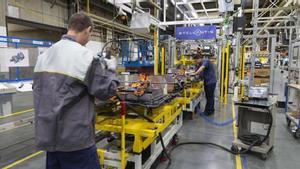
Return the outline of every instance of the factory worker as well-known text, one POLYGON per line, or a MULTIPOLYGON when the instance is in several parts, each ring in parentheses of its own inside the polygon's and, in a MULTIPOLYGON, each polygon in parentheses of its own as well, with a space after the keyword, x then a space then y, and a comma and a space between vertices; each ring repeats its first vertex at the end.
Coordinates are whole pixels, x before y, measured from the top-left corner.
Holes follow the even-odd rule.
POLYGON ((198 64, 196 72, 190 73, 186 73, 191 76, 199 75, 203 77, 204 81, 204 87, 206 99, 206 105, 203 114, 207 116, 214 114, 214 94, 216 86, 217 80, 216 78, 215 67, 212 62, 208 59, 204 59, 202 54, 198 51, 197 55, 194 58, 198 64))
POLYGON ((94 98, 105 100, 115 95, 118 84, 115 76, 116 62, 114 58, 102 60, 107 63, 104 68, 101 60, 84 46, 89 41, 92 31, 92 21, 88 16, 82 13, 77 13, 72 15, 69 21, 67 34, 62 36, 61 40, 54 44, 46 51, 38 57, 37 63, 34 70, 34 83, 33 87, 35 114, 35 139, 37 148, 46 151, 46 169, 100 169, 99 158, 96 151, 94 135, 95 131, 94 124, 95 126, 94 98))

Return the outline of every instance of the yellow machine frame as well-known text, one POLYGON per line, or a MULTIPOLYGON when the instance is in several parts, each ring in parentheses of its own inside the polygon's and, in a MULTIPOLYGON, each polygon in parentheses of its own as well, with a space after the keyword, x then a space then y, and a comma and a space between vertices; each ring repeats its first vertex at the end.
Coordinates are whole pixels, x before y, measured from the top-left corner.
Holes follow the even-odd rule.
POLYGON ((181 56, 180 60, 176 60, 176 65, 182 65, 187 66, 188 65, 195 64, 197 63, 193 60, 186 59, 185 55, 181 55, 181 56))
MULTIPOLYGON (((156 123, 147 122, 146 120, 138 118, 136 119, 131 119, 127 118, 125 121, 125 133, 127 134, 134 135, 133 152, 136 153, 140 153, 146 148, 155 140, 159 133, 166 129, 182 111, 183 104, 183 100, 180 98, 175 98, 172 102, 162 106, 158 108, 153 109, 152 113, 148 117, 152 119, 156 123)), ((96 122, 96 130, 106 131, 113 132, 121 133, 122 129, 122 120, 118 117, 110 117, 98 115, 96 122)))
MULTIPOLYGON (((152 109, 152 112, 146 112, 148 117, 156 123, 149 122, 144 119, 140 118, 130 119, 132 118, 125 118, 125 116, 113 116, 97 115, 95 129, 99 131, 105 131, 110 132, 121 133, 121 150, 124 150, 124 151, 121 151, 121 160, 122 168, 126 166, 126 160, 130 155, 129 153, 125 153, 125 139, 125 135, 133 135, 134 137, 133 145, 132 149, 133 153, 140 153, 154 142, 161 132, 162 132, 182 113, 185 106, 189 103, 203 91, 203 82, 199 82, 197 83, 193 83, 190 88, 184 89, 184 97, 178 97, 174 98, 171 102, 161 106, 157 108, 152 109), (187 90, 190 93, 187 96, 187 90)), ((97 151, 100 157, 101 164, 104 164, 106 149, 98 149, 97 151)), ((140 113, 145 113, 144 111, 140 113)))
POLYGON ((201 93, 202 92, 204 91, 204 85, 203 81, 200 81, 200 82, 192 84, 193 85, 189 88, 184 89, 184 97, 182 97, 184 104, 185 108, 186 106, 186 105, 190 103, 193 99, 197 98, 201 93))
MULTIPOLYGON (((104 131, 117 133, 121 133, 121 150, 120 154, 121 164, 121 168, 124 169, 126 165, 126 159, 131 155, 125 152, 125 135, 133 135, 134 139, 132 147, 132 153, 140 153, 152 144, 160 134, 173 123, 176 119, 183 111, 186 107, 186 105, 190 103, 199 96, 204 89, 204 85, 202 81, 191 83, 190 87, 184 89, 183 96, 174 98, 172 101, 152 110, 151 112, 142 112, 146 110, 141 109, 141 113, 146 114, 154 123, 149 122, 144 119, 140 118, 125 118, 125 115, 119 116, 115 116, 97 115, 95 129, 99 131, 104 131)), ((186 60, 183 54, 180 60, 175 63, 183 65, 195 64, 196 62, 192 60, 186 60)), ((100 157, 100 163, 104 165, 106 149, 98 149, 97 151, 100 157)), ((164 60, 164 53, 164 49, 162 49, 162 57, 164 60)), ((164 74, 164 67, 162 67, 162 74, 164 74)), ((155 74, 158 73, 157 67, 155 70, 155 74)))

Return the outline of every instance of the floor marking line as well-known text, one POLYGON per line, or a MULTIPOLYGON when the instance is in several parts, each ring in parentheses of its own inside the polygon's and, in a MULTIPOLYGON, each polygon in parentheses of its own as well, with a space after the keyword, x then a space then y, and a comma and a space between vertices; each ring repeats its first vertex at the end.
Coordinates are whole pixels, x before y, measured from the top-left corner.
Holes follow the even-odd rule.
MULTIPOLYGON (((242 165, 241 156, 239 155, 234 156, 237 158, 235 158, 236 164, 236 169, 243 169, 242 165)), ((237 132, 236 121, 234 121, 233 124, 233 129, 234 139, 237 138, 237 132)), ((234 107, 234 103, 232 100, 232 116, 233 118, 236 117, 235 106, 234 107)))
POLYGON ((2 168, 3 169, 11 169, 13 167, 26 161, 44 152, 45 151, 39 151, 26 157, 14 162, 13 163, 2 168))
POLYGON ((0 120, 1 119, 5 118, 19 115, 25 113, 30 112, 35 110, 32 108, 30 109, 26 109, 28 110, 19 111, 14 113, 8 114, 10 115, 0 116, 0 120))

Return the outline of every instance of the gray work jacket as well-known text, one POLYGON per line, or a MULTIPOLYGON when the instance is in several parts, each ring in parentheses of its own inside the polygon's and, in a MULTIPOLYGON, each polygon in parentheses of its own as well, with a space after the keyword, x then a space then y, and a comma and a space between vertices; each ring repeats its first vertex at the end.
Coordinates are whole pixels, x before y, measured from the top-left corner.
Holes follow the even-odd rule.
POLYGON ((115 94, 118 84, 114 72, 104 69, 101 65, 99 59, 96 58, 92 51, 70 39, 63 38, 38 57, 34 72, 34 83, 33 87, 35 114, 35 138, 37 149, 53 152, 54 151, 64 151, 66 152, 79 150, 87 148, 95 144, 94 136, 95 132, 94 126, 95 122, 94 103, 94 97, 104 101, 115 94))

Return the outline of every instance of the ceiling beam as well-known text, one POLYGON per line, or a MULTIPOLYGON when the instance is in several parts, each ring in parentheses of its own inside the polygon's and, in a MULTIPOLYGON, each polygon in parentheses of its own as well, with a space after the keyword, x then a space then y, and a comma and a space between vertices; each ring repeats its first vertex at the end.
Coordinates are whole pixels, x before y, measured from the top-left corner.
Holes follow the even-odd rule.
MULTIPOLYGON (((289 10, 296 9, 299 7, 293 6, 288 6, 288 5, 283 7, 269 8, 260 8, 259 7, 258 12, 270 11, 274 11, 289 10)), ((252 9, 244 9, 244 11, 242 12, 247 13, 252 13, 256 10, 252 9)), ((288 4, 290 4, 289 2, 288 4)))
MULTIPOLYGON (((265 24, 264 24, 263 28, 267 27, 271 24, 275 17, 280 16, 284 9, 280 9, 282 10, 277 11, 275 15, 271 16, 274 17, 270 19, 269 22, 268 22, 265 24)), ((290 7, 289 5, 293 3, 293 0, 288 0, 288 2, 284 3, 283 1, 280 5, 283 7, 278 7, 280 8, 285 7, 283 8, 290 7), (285 5, 282 6, 283 3, 285 5)), ((258 34, 262 33, 263 31, 263 29, 259 31, 258 34)))
MULTIPOLYGON (((298 28, 300 28, 300 26, 296 27, 297 26, 276 26, 272 27, 268 27, 262 28, 264 27, 258 27, 257 30, 265 29, 268 30, 285 29, 298 28)), ((246 31, 252 31, 255 29, 251 28, 245 28, 246 31)))

